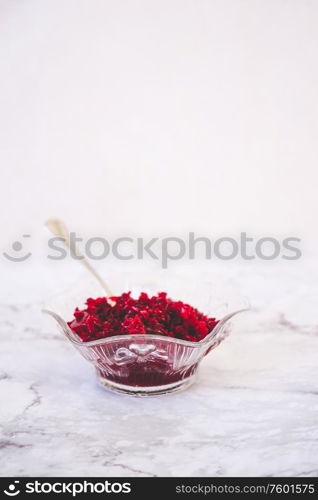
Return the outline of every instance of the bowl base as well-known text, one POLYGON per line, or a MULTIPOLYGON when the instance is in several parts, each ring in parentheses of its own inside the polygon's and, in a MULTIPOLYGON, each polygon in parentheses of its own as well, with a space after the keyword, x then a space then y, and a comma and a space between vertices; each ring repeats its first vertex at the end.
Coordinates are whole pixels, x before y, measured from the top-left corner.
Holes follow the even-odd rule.
POLYGON ((187 388, 192 385, 196 378, 196 374, 189 377, 170 384, 155 386, 131 386, 117 383, 100 376, 97 376, 98 382, 105 388, 111 391, 137 397, 156 396, 168 394, 178 392, 183 390, 187 388))

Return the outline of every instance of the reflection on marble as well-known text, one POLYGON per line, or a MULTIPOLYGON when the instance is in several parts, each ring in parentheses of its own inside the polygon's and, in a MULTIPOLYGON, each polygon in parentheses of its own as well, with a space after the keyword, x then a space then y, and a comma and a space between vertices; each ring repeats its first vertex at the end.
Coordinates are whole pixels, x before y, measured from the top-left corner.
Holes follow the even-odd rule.
POLYGON ((254 300, 254 310, 235 321, 232 335, 203 362, 197 383, 185 392, 173 395, 141 399, 110 393, 98 386, 92 369, 55 329, 54 324, 39 314, 40 304, 36 302, 17 305, 5 303, 1 304, 0 434, 1 475, 80 476, 216 476, 242 475, 283 476, 293 475, 318 476, 318 370, 317 361, 318 339, 317 302, 318 288, 317 272, 291 264, 282 268, 265 266, 248 270, 233 265, 227 274, 221 269, 218 276, 234 283, 254 300))

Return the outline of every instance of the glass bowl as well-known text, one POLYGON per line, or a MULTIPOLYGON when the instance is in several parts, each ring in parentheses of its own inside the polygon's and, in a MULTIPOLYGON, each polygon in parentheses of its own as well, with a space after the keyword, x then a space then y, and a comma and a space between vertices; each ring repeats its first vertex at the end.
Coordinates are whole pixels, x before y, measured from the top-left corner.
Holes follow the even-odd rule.
MULTIPOLYGON (((84 358, 94 366, 99 383, 108 389, 117 392, 137 396, 159 395, 179 391, 188 387, 194 382, 200 361, 223 341, 230 332, 230 319, 237 313, 247 309, 247 301, 227 292, 226 299, 220 293, 220 287, 215 288, 212 283, 202 282, 198 285, 181 277, 167 280, 159 279, 160 287, 147 275, 144 280, 139 273, 134 276, 125 276, 125 284, 119 278, 113 294, 117 295, 126 291, 131 291, 133 296, 138 296, 141 290, 152 295, 164 290, 173 300, 181 300, 190 304, 209 316, 221 320, 207 337, 198 343, 152 334, 120 335, 89 342, 81 342, 65 323, 71 320, 75 307, 81 307, 88 297, 99 297, 104 295, 103 291, 99 290, 96 285, 94 290, 88 284, 75 287, 77 292, 64 294, 43 309, 56 320, 61 331, 84 358)), ((114 276, 110 283, 115 283, 114 276)))

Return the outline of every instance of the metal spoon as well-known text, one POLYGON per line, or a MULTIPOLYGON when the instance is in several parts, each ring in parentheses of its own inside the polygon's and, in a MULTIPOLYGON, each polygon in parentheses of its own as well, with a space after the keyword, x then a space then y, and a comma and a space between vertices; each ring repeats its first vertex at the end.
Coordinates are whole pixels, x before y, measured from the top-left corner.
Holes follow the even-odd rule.
POLYGON ((113 295, 108 285, 85 257, 80 253, 76 247, 75 242, 70 240, 70 234, 66 226, 62 220, 55 218, 50 218, 45 223, 46 227, 50 230, 51 233, 60 238, 62 238, 65 244, 70 250, 72 254, 76 256, 85 268, 95 277, 102 287, 108 297, 113 295))

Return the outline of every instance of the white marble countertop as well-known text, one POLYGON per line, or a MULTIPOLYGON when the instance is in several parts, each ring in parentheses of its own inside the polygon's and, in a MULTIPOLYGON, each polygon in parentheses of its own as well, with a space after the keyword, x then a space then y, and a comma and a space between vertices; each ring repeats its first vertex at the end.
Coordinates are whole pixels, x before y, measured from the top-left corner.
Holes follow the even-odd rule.
MULTIPOLYGON (((1 475, 80 476, 257 476, 318 475, 318 368, 317 364, 318 336, 317 306, 318 282, 314 265, 296 263, 225 266, 212 272, 217 278, 233 282, 252 299, 253 311, 237 319, 231 336, 203 361, 197 383, 183 393, 152 398, 134 398, 108 392, 96 385, 94 371, 39 312, 39 299, 20 300, 18 306, 11 296, 1 304, 0 396, 0 441, 1 475)), ((43 272, 38 272, 37 283, 44 279, 43 272)), ((52 271, 47 271, 46 280, 52 279, 52 271)))

